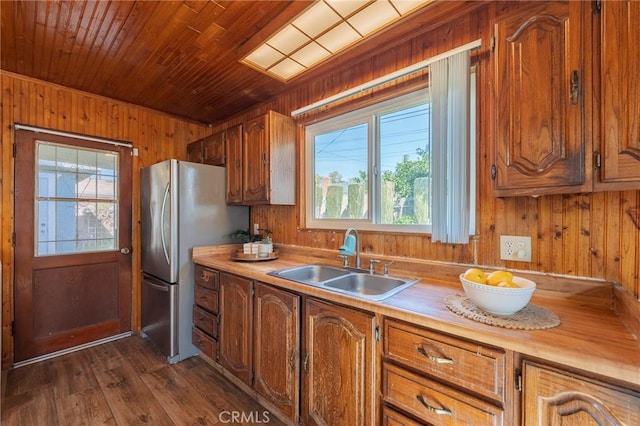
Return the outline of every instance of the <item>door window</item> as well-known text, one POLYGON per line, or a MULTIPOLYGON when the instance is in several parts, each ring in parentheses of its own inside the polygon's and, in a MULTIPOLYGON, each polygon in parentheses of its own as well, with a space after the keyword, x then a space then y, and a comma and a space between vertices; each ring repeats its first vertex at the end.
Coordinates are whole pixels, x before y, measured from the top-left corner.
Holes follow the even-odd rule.
POLYGON ((34 235, 36 256, 117 250, 119 246, 118 237, 118 152, 96 150, 48 142, 36 141, 36 165, 35 170, 36 200, 34 204, 36 225, 34 235))

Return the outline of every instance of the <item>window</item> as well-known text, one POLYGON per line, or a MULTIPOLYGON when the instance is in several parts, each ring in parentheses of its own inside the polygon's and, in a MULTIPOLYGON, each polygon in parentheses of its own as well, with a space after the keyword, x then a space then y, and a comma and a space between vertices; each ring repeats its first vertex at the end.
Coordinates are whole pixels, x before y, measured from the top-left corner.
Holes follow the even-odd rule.
POLYGON ((117 226, 118 222, 118 152, 95 150, 39 141, 36 145, 36 185, 35 216, 36 220, 35 245, 36 256, 115 250, 118 246, 117 226))
MULTIPOLYGON (((305 131, 305 142, 307 163, 305 177, 307 228, 341 229, 352 226, 360 229, 399 232, 430 233, 432 224, 431 137, 431 106, 428 88, 408 94, 308 126, 305 131)), ((471 141, 475 141, 475 87, 473 77, 471 83, 471 141)), ((475 189, 475 152, 472 142, 470 167, 471 187, 475 189)), ((473 202, 475 191, 471 190, 471 212, 475 210, 473 202)))

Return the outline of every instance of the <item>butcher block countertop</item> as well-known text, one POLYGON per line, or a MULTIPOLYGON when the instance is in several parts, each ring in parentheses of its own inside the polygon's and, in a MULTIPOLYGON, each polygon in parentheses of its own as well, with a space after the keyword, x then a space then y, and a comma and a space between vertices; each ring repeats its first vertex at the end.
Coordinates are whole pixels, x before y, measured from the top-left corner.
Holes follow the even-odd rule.
MULTIPOLYGON (((626 321, 612 309, 615 302, 614 287, 611 283, 515 273, 533 280, 539 285, 530 302, 557 315, 561 322, 560 326, 544 330, 515 330, 483 324, 453 313, 442 303, 446 296, 464 292, 457 278, 469 265, 457 265, 398 258, 383 258, 378 256, 363 254, 362 266, 367 268, 369 258, 381 259, 386 262, 394 260, 389 269, 390 275, 405 277, 420 278, 420 282, 380 302, 371 301, 271 276, 266 273, 304 264, 342 265, 335 252, 304 247, 278 246, 278 259, 266 261, 233 261, 230 254, 239 248, 235 245, 193 248, 193 261, 201 265, 268 283, 278 287, 379 314, 509 350, 528 356, 560 364, 607 378, 618 384, 640 391, 640 344, 629 325, 634 326, 635 321, 626 321)), ((632 320, 637 320, 638 302, 631 300, 632 320)))

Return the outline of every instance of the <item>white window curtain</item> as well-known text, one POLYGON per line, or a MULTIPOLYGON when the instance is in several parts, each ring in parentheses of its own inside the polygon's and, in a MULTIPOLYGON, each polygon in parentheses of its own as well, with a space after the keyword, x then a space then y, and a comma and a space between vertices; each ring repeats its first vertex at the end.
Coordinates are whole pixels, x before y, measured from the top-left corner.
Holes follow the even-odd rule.
POLYGON ((469 122, 470 64, 470 55, 468 50, 437 61, 430 65, 430 80, 432 111, 432 162, 431 166, 433 190, 432 195, 433 216, 432 221, 432 241, 440 241, 444 243, 469 243, 469 238, 470 198, 469 153, 469 122))

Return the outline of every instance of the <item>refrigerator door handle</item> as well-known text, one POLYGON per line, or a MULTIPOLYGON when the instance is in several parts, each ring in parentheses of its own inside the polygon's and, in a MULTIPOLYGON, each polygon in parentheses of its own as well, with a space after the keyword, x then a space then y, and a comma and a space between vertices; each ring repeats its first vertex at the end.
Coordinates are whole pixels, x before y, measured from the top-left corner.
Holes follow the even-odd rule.
POLYGON ((169 286, 165 284, 165 285, 160 284, 156 284, 150 281, 149 278, 146 278, 145 281, 145 285, 149 285, 148 286, 160 291, 165 292, 169 292, 169 286))
POLYGON ((170 184, 167 184, 164 193, 161 210, 161 216, 160 220, 161 226, 161 240, 163 251, 167 264, 171 264, 170 263, 169 255, 167 250, 165 238, 164 219, 166 209, 166 205, 169 194, 170 184))

